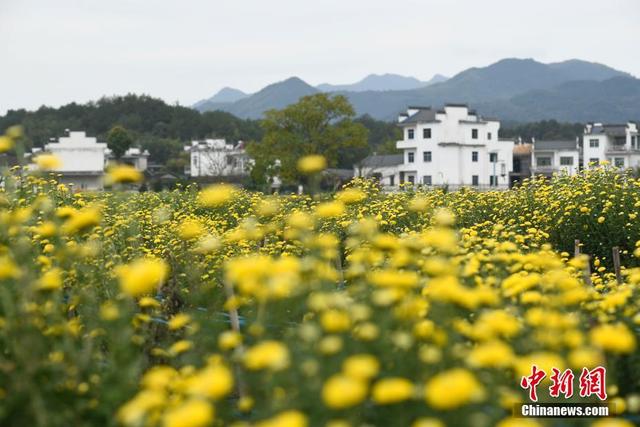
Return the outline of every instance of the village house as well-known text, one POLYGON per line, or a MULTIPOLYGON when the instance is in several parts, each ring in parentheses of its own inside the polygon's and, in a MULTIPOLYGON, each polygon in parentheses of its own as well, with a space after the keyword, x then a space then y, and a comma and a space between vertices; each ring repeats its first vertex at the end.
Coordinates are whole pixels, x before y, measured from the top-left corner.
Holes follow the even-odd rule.
POLYGON ((564 173, 570 175, 574 175, 578 173, 580 169, 580 162, 581 154, 579 138, 575 140, 548 140, 532 141, 532 145, 533 149, 531 170, 534 175, 541 175, 550 176, 556 173, 564 173))
POLYGON ((638 135, 638 125, 632 121, 625 124, 613 124, 591 123, 586 124, 583 137, 583 156, 585 169, 592 165, 596 165, 605 160, 616 167, 623 168, 634 168, 640 166, 640 138, 638 135))
POLYGON ((243 176, 248 174, 249 170, 250 162, 249 158, 244 149, 244 144, 241 140, 237 145, 229 144, 223 139, 207 139, 200 141, 192 141, 191 145, 186 146, 185 151, 190 155, 190 162, 186 170, 187 175, 194 177, 224 177, 243 176))
POLYGON ((107 163, 106 166, 113 163, 126 164, 131 166, 141 172, 145 172, 148 167, 148 160, 150 153, 146 150, 136 147, 132 147, 128 149, 120 159, 116 159, 111 150, 107 148, 105 151, 105 155, 107 163))
MULTIPOLYGON (((105 151, 107 147, 106 143, 100 142, 94 137, 88 137, 84 131, 71 131, 65 136, 45 144, 42 151, 50 153, 59 158, 61 162, 61 167, 52 171, 60 174, 60 182, 66 184, 72 184, 76 189, 87 190, 99 190, 103 188, 103 179, 105 163, 105 151)), ((34 150, 34 154, 38 154, 38 150, 34 150)))
POLYGON ((374 178, 384 187, 389 189, 396 187, 399 183, 399 168, 403 161, 403 154, 380 155, 374 154, 367 157, 354 166, 354 170, 353 174, 355 177, 374 178))
POLYGON ((453 188, 465 186, 501 188, 508 188, 513 165, 513 141, 499 139, 500 122, 493 119, 484 119, 465 105, 457 104, 447 104, 444 109, 438 110, 428 107, 409 107, 406 113, 399 115, 398 124, 403 130, 403 140, 397 142, 397 148, 403 150, 403 163, 399 167, 399 179, 400 183, 446 186, 453 188))
POLYGON ((532 143, 523 143, 520 138, 515 144, 513 150, 513 169, 510 175, 510 186, 513 186, 519 183, 521 183, 532 175, 531 169, 532 163, 532 143))

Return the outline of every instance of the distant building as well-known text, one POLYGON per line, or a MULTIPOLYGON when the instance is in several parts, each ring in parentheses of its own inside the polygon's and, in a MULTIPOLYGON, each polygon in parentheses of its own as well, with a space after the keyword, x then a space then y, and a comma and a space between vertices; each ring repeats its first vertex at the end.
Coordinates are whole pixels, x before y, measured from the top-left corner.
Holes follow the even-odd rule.
POLYGON ((148 159, 150 154, 147 150, 143 150, 140 148, 132 147, 127 149, 124 155, 119 159, 117 161, 111 150, 107 148, 105 151, 105 155, 108 163, 116 163, 126 164, 132 166, 139 171, 142 172, 146 171, 148 166, 148 159))
POLYGON ((574 175, 578 173, 580 169, 580 161, 581 153, 579 139, 574 140, 542 140, 538 141, 534 140, 532 144, 533 149, 531 170, 534 175, 543 175, 550 176, 556 173, 565 173, 569 175, 574 175))
POLYGON ((468 186, 509 188, 509 175, 513 167, 513 141, 498 139, 500 121, 483 118, 469 109, 466 105, 448 104, 441 111, 428 107, 409 107, 406 113, 399 116, 398 121, 403 130, 403 140, 397 142, 397 148, 403 150, 403 163, 399 168, 399 181, 427 185, 445 185, 455 187, 468 186))
POLYGON ((384 188, 393 188, 399 184, 399 168, 403 163, 403 154, 383 155, 376 155, 374 154, 367 157, 358 164, 354 166, 354 170, 353 174, 355 177, 376 178, 384 188))
POLYGON ((527 178, 531 177, 532 173, 531 169, 532 163, 532 144, 519 142, 514 145, 513 152, 513 168, 510 174, 510 186, 520 183, 527 178))
POLYGON ((589 123, 585 126, 583 138, 583 159, 585 168, 588 168, 591 163, 599 163, 605 160, 609 161, 613 165, 620 168, 634 168, 640 166, 640 138, 638 135, 638 125, 632 121, 625 124, 613 124, 589 123))
POLYGON ((57 142, 50 142, 44 145, 44 151, 55 155, 61 160, 62 166, 54 171, 61 175, 60 182, 67 184, 73 184, 77 189, 90 190, 98 190, 103 188, 103 178, 105 162, 105 151, 108 144, 101 142, 97 142, 96 137, 87 137, 85 132, 73 132, 68 132, 67 136, 60 137, 57 142))
POLYGON ((221 177, 240 176, 248 174, 249 170, 250 162, 244 148, 244 144, 240 142, 236 145, 229 144, 223 139, 208 139, 201 141, 192 141, 191 145, 185 147, 185 151, 190 154, 190 162, 186 172, 192 177, 221 177))

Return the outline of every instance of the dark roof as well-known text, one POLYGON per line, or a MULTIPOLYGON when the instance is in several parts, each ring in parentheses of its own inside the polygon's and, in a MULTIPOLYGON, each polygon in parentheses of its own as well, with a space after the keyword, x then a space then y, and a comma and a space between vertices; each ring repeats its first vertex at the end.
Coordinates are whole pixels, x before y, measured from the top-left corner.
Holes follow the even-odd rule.
POLYGON ((468 105, 464 103, 447 103, 446 102, 445 107, 461 107, 468 108, 468 105))
POLYGON ((421 109, 406 119, 399 123, 399 125, 412 124, 428 122, 432 122, 436 121, 436 110, 429 108, 421 109))
POLYGON ((626 136, 626 132, 627 126, 626 124, 605 124, 601 126, 594 125, 591 130, 591 134, 605 134, 611 136, 626 136))
POLYGON ((574 150, 578 149, 577 141, 573 140, 542 140, 538 141, 535 141, 533 145, 535 150, 574 150))
POLYGON ((362 166, 369 167, 386 167, 397 166, 403 163, 403 154, 394 154, 392 155, 371 155, 362 160, 362 166))

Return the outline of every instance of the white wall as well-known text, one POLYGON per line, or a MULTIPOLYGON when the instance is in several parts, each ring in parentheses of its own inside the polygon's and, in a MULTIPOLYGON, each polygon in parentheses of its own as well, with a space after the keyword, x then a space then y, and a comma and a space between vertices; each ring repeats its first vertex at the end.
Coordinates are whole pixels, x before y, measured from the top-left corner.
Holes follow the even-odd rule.
POLYGON ((70 132, 68 137, 61 137, 57 143, 47 143, 43 149, 57 156, 62 161, 62 166, 55 171, 62 172, 103 172, 105 163, 105 155, 106 143, 98 143, 95 137, 87 137, 85 132, 70 132))

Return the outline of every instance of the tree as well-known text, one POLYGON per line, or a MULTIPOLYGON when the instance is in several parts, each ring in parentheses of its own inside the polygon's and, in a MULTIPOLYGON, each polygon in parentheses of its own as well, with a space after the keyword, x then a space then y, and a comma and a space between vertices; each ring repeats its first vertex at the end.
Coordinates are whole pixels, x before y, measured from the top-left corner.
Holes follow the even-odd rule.
POLYGON ((353 108, 344 96, 321 93, 303 97, 297 103, 280 110, 271 110, 266 112, 262 125, 264 136, 261 142, 249 145, 250 154, 255 160, 255 167, 267 169, 269 165, 274 165, 278 159, 280 163, 280 176, 283 181, 289 183, 301 182, 302 177, 296 169, 297 160, 304 156, 314 154, 322 154, 326 159, 329 167, 334 167, 338 164, 339 157, 350 150, 356 151, 367 146, 367 130, 363 125, 352 121, 355 114, 353 108))
POLYGON ((112 152, 116 159, 120 159, 125 153, 129 149, 133 142, 132 138, 126 129, 121 126, 117 125, 112 127, 107 136, 107 146, 112 152))

